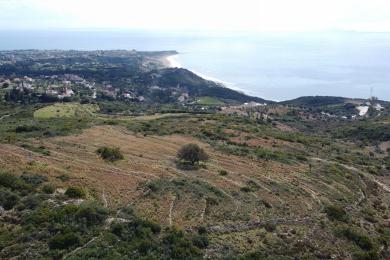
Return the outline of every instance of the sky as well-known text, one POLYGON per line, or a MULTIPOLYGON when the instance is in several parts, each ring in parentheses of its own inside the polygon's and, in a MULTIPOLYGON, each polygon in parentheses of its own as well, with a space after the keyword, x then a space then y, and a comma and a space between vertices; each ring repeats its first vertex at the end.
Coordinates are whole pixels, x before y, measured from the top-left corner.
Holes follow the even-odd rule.
POLYGON ((103 0, 0 0, 0 30, 6 30, 29 29, 34 30, 57 29, 138 29, 161 30, 202 30, 237 31, 280 31, 284 32, 307 31, 342 30, 384 32, 390 31, 390 0, 384 0, 111 0, 107 1, 103 0))

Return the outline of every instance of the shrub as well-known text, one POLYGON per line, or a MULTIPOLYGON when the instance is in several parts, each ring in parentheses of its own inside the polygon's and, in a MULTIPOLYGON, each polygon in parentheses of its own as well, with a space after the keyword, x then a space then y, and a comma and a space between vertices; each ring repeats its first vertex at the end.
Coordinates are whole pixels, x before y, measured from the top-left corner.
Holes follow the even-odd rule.
POLYGON ((0 172, 0 186, 1 186, 12 189, 13 190, 32 190, 32 189, 31 185, 28 184, 23 181, 16 176, 12 174, 8 173, 0 172))
POLYGON ((201 235, 207 234, 207 231, 206 227, 202 226, 198 227, 198 234, 201 235))
POLYGON ((378 260, 380 259, 378 255, 375 251, 369 251, 367 252, 358 252, 353 254, 353 259, 356 260, 378 260))
POLYGON ((160 225, 154 222, 147 220, 143 220, 141 221, 142 225, 146 228, 149 228, 152 232, 153 234, 157 234, 161 232, 161 228, 160 225))
POLYGON ((66 195, 70 198, 84 198, 86 195, 85 190, 83 188, 76 186, 72 186, 74 187, 70 187, 66 190, 65 195, 66 195))
POLYGON ((106 218, 108 214, 108 210, 97 203, 93 202, 91 203, 85 203, 81 204, 75 215, 78 220, 82 220, 85 221, 88 226, 91 226, 101 224, 106 218))
POLYGON ((175 228, 171 228, 167 230, 166 234, 163 238, 162 243, 162 249, 165 253, 165 254, 168 259, 193 259, 200 258, 202 255, 199 249, 193 246, 192 242, 186 238, 183 232, 175 228))
POLYGON ((219 173, 219 175, 224 176, 228 175, 228 172, 225 170, 220 170, 219 173))
POLYGON ((346 222, 348 219, 348 217, 344 209, 338 206, 334 205, 330 205, 325 208, 325 211, 329 219, 333 221, 337 220, 338 221, 346 222))
POLYGON ((25 197, 21 202, 20 206, 18 206, 18 209, 34 209, 38 207, 42 202, 44 199, 42 194, 33 194, 25 197))
POLYGON ((0 185, 7 188, 12 188, 12 189, 16 188, 17 184, 19 180, 18 179, 15 175, 8 173, 0 173, 0 185))
POLYGON ((160 189, 160 185, 159 184, 154 182, 151 182, 146 185, 152 192, 156 192, 160 189))
POLYGON ((203 235, 197 235, 193 237, 192 242, 195 246, 202 249, 206 248, 209 244, 209 241, 207 237, 203 235))
POLYGON ((269 232, 274 232, 276 229, 276 224, 268 222, 269 223, 266 223, 264 227, 266 231, 267 230, 269 232))
POLYGON ((201 161, 207 161, 209 158, 205 151, 196 144, 187 144, 183 146, 182 146, 180 150, 178 151, 177 156, 178 159, 184 161, 188 162, 192 165, 196 165, 195 164, 200 162, 201 161))
POLYGON ((62 174, 62 175, 55 177, 57 178, 64 182, 70 180, 70 177, 68 175, 62 174))
POLYGON ((157 234, 161 232, 161 227, 157 224, 153 222, 145 220, 143 220, 137 217, 135 217, 132 222, 124 223, 115 223, 111 228, 111 232, 126 241, 131 241, 135 239, 135 238, 140 239, 147 239, 151 238, 152 234, 157 234))
POLYGON ((46 182, 48 180, 46 176, 44 176, 37 174, 33 174, 25 173, 19 177, 27 183, 31 184, 33 186, 38 186, 44 182, 46 182))
POLYGON ((243 192, 252 192, 252 189, 250 187, 246 186, 242 187, 239 189, 243 192))
POLYGON ((47 156, 50 156, 50 151, 48 150, 43 146, 36 147, 28 144, 22 144, 21 147, 22 147, 29 150, 33 152, 40 153, 47 156))
POLYGON ((50 209, 46 207, 41 207, 36 210, 32 211, 31 214, 26 214, 23 220, 25 223, 30 224, 33 226, 40 225, 51 220, 52 216, 52 213, 54 213, 58 214, 58 212, 53 212, 52 209, 50 209))
POLYGON ((266 208, 272 208, 272 206, 268 201, 264 200, 261 201, 266 208))
POLYGON ((18 202, 19 200, 19 196, 11 191, 5 190, 6 191, 0 190, 0 204, 5 210, 9 210, 13 208, 18 202))
POLYGON ((50 238, 49 244, 49 248, 52 249, 66 249, 73 246, 81 244, 80 243, 80 237, 76 234, 72 233, 68 232, 70 233, 60 234, 58 234, 51 239, 50 238))
POLYGON ((100 155, 102 159, 113 162, 115 161, 124 159, 124 157, 122 153, 119 148, 101 147, 96 152, 100 155))
POLYGON ((341 236, 342 236, 349 240, 353 242, 361 248, 365 250, 370 250, 374 248, 374 245, 370 238, 365 235, 362 234, 356 230, 349 227, 345 227, 337 231, 338 235, 341 236))
POLYGON ((20 125, 22 126, 18 126, 15 128, 15 132, 18 133, 27 132, 31 132, 40 130, 40 128, 36 126, 30 125, 20 125))
POLYGON ((47 184, 42 187, 42 191, 47 194, 53 194, 55 192, 55 188, 54 186, 50 184, 47 184))

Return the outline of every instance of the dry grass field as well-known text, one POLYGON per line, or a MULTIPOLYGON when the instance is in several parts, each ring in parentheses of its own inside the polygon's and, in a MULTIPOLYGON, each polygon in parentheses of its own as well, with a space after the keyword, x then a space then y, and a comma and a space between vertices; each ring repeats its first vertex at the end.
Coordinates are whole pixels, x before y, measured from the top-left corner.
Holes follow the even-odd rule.
MULTIPOLYGON (((65 188, 72 185, 78 185, 86 188, 90 197, 97 199, 112 209, 116 209, 131 204, 141 216, 156 221, 164 226, 176 225, 186 229, 193 229, 198 226, 207 226, 210 232, 211 245, 206 254, 210 257, 227 245, 232 251, 245 252, 255 245, 260 246, 278 239, 278 235, 317 239, 321 236, 327 236, 328 243, 331 235, 323 230, 317 235, 320 221, 325 215, 323 210, 326 203, 341 202, 350 205, 350 214, 354 214, 355 207, 365 198, 368 180, 363 181, 363 177, 349 169, 321 160, 313 160, 311 169, 308 163, 283 163, 271 160, 256 160, 224 153, 215 150, 209 145, 191 137, 179 135, 159 136, 148 136, 133 133, 122 126, 97 126, 84 130, 81 134, 40 139, 28 139, 28 147, 43 147, 51 153, 46 155, 23 148, 20 144, 0 144, 0 168, 18 173, 29 172, 38 172, 47 176, 56 186, 65 188), (188 143, 196 143, 203 147, 210 156, 210 160, 200 170, 184 171, 177 168, 175 162, 175 156, 180 147, 188 143), (119 147, 124 155, 124 159, 113 163, 103 161, 95 151, 102 146, 119 147), (279 225, 278 234, 267 232, 263 227, 270 223, 279 225)), ((291 143, 284 141, 277 141, 251 138, 246 141, 251 145, 290 147, 291 143)), ((235 141, 244 141, 246 135, 240 137, 235 141)), ((388 197, 385 192, 383 198, 388 202, 388 197)))
MULTIPOLYGON (((256 161, 246 158, 221 153, 214 150, 207 144, 199 142, 193 138, 176 135, 168 136, 146 136, 134 134, 119 126, 98 126, 85 130, 82 134, 71 136, 48 138, 40 140, 31 139, 30 144, 34 146, 44 146, 52 155, 47 156, 27 150, 18 146, 2 144, 0 148, 3 155, 0 162, 0 167, 5 168, 13 167, 17 172, 30 171, 36 171, 43 172, 53 179, 59 186, 66 186, 72 184, 86 185, 93 195, 101 199, 104 192, 109 206, 113 208, 131 203, 138 207, 151 210, 149 203, 154 203, 157 198, 159 207, 155 214, 151 211, 149 217, 158 218, 160 222, 165 223, 164 217, 169 211, 170 198, 175 196, 167 192, 163 197, 153 198, 146 196, 142 184, 160 179, 168 181, 181 178, 190 181, 199 181, 203 184, 212 186, 221 191, 221 199, 225 201, 226 213, 236 212, 239 217, 248 220, 255 220, 261 215, 268 214, 272 215, 274 211, 284 211, 296 215, 311 215, 319 210, 320 199, 327 199, 337 194, 346 197, 352 194, 350 185, 342 182, 329 184, 316 178, 309 173, 309 166, 301 164, 288 165, 272 161, 256 161), (177 169, 174 161, 177 150, 184 144, 196 142, 204 148, 212 159, 206 164, 206 168, 195 171, 182 171, 177 169), (113 163, 109 163, 101 159, 95 152, 101 146, 119 147, 125 156, 124 160, 113 163), (65 183, 56 178, 62 175, 70 176, 70 180, 65 183), (242 188, 253 185, 253 192, 241 192, 242 188), (225 169, 228 173, 225 177, 218 173, 225 169), (264 207, 264 201, 270 209, 264 207), (166 200, 166 205, 160 200, 166 200)), ((204 209, 206 193, 197 198, 176 198, 175 204, 174 223, 185 226, 198 224, 205 221, 212 223, 217 221, 206 216, 200 217, 204 209), (194 209, 188 209, 185 205, 180 209, 181 200, 187 201, 194 209), (193 211, 194 218, 188 219, 186 210, 193 211)))

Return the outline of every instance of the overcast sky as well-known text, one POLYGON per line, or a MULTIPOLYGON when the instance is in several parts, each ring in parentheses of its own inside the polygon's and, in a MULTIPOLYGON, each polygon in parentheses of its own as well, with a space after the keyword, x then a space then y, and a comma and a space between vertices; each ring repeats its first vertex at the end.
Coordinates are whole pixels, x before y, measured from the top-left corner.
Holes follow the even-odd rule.
POLYGON ((103 0, 0 0, 0 29, 60 29, 64 28, 89 29, 135 29, 196 30, 273 31, 308 31, 331 30, 380 31, 390 31, 390 0, 111 0, 107 1, 103 0))

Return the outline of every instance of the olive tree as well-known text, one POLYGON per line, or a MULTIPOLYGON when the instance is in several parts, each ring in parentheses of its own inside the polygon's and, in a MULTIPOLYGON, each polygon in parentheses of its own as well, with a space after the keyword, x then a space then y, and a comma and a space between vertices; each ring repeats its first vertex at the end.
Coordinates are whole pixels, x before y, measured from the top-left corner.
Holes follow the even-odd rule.
POLYGON ((209 158, 205 151, 196 144, 187 144, 181 147, 177 154, 177 158, 180 160, 190 163, 191 165, 195 165, 201 161, 207 161, 209 158))

